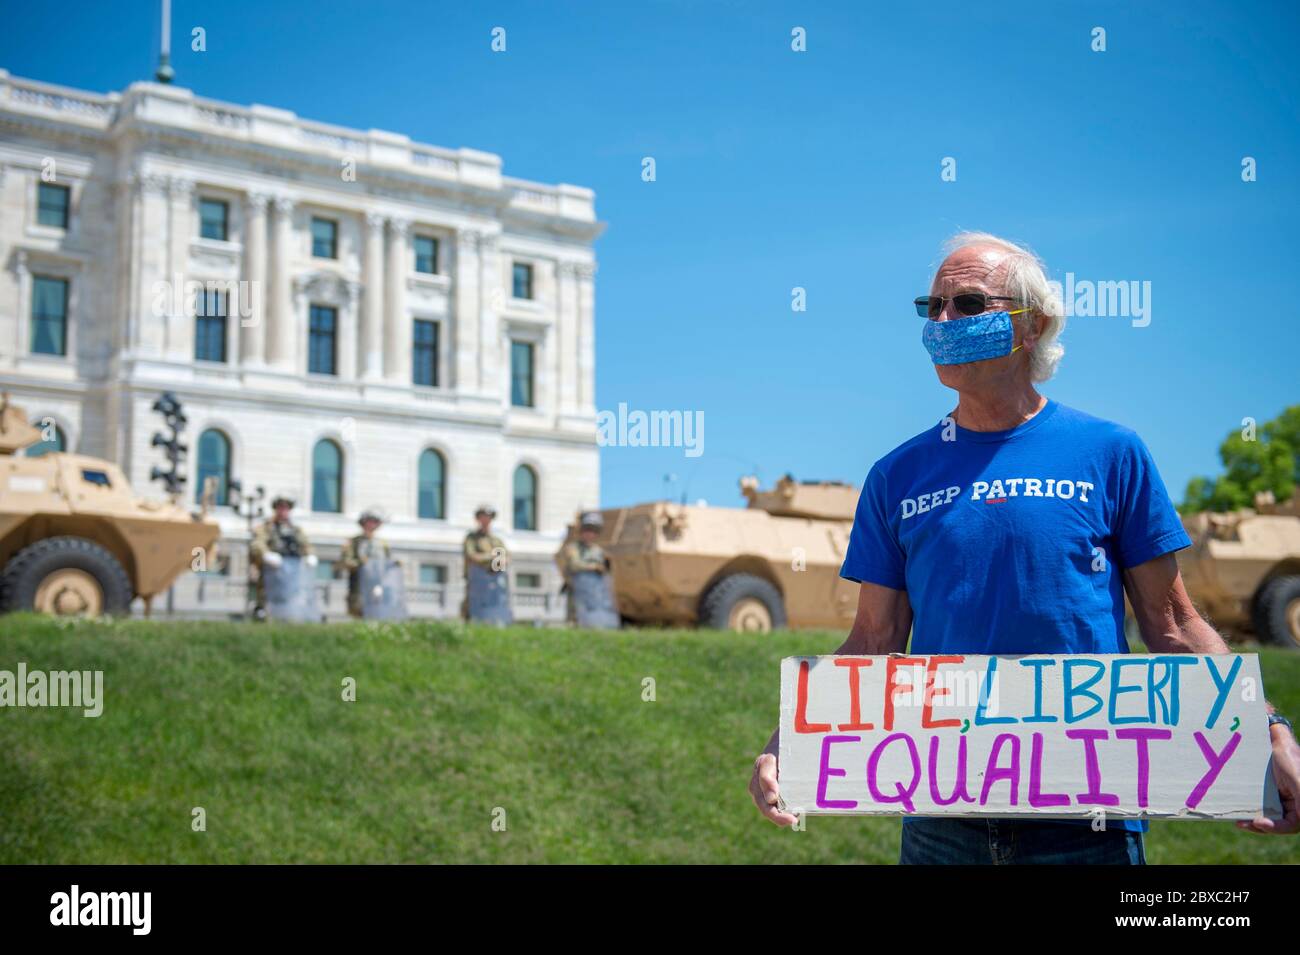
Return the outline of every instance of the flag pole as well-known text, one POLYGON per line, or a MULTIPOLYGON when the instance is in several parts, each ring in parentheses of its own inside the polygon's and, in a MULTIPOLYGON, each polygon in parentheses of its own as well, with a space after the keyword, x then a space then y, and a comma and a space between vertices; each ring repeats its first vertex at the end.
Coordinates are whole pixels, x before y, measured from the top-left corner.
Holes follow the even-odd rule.
POLYGON ((162 22, 159 66, 156 72, 156 78, 158 82, 166 84, 171 82, 174 76, 174 71, 170 64, 170 49, 171 11, 170 0, 161 0, 162 12, 162 22))

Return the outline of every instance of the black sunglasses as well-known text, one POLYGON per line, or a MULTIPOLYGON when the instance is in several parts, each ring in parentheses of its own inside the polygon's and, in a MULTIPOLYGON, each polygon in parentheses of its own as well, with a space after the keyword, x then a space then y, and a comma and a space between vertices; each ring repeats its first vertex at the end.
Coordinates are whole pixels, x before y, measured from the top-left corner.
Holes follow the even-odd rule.
POLYGON ((982 293, 974 293, 961 293, 949 298, 938 296, 924 296, 916 298, 914 302, 919 316, 932 319, 937 317, 942 313, 945 302, 952 301, 961 315, 968 317, 985 313, 988 301, 1004 301, 1015 302, 1014 298, 986 295, 982 293))

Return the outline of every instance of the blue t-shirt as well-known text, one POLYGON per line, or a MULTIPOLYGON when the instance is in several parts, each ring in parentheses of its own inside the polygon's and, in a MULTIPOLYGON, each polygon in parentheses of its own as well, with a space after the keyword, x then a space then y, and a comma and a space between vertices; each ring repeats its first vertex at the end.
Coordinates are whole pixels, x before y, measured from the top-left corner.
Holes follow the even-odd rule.
MULTIPOLYGON (((1125 653, 1123 570, 1191 544, 1146 447, 1132 430, 1049 401, 1032 419, 1004 432, 976 432, 943 421, 892 451, 873 466, 861 492, 841 577, 906 591, 914 614, 911 652, 921 654, 1125 653)), ((1125 820, 1126 828, 1146 830, 1145 821, 1125 820)))

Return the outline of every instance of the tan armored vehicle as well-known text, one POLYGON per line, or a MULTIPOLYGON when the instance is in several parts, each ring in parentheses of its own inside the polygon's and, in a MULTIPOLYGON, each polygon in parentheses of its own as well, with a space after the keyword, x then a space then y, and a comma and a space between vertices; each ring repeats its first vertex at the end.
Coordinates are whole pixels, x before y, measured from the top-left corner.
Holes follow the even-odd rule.
POLYGON ((191 566, 195 547, 210 553, 220 531, 216 523, 194 516, 175 503, 145 501, 135 496, 118 466, 96 458, 66 453, 48 453, 34 458, 18 455, 19 450, 41 441, 42 435, 6 397, 0 399, 0 611, 33 610, 61 615, 125 614, 136 595, 148 602, 191 566))
POLYGON ((1201 513, 1184 518, 1184 523, 1194 545, 1178 553, 1180 569, 1190 596, 1215 624, 1236 630, 1253 630, 1258 639, 1300 650, 1300 494, 1280 506, 1264 495, 1257 497, 1256 508, 1227 513, 1201 513))
POLYGON ((740 485, 749 507, 738 509, 657 502, 603 511, 604 528, 598 541, 611 559, 619 613, 634 624, 693 625, 761 633, 784 627, 847 627, 853 622, 859 585, 838 578, 858 497, 858 489, 838 482, 798 482, 786 475, 771 490, 759 491, 756 478, 743 478, 740 485))

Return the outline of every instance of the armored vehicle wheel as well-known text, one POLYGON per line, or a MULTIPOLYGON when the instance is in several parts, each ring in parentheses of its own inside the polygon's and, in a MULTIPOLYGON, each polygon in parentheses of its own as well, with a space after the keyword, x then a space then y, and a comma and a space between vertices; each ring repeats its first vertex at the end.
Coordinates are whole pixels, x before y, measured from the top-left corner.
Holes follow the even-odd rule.
POLYGON ((767 632, 786 626, 786 616, 781 595, 771 583, 754 575, 739 573, 723 578, 710 589, 700 603, 700 622, 707 627, 732 630, 738 632, 767 632))
POLYGON ((1254 608, 1253 621, 1259 639, 1300 651, 1300 576, 1279 576, 1267 582, 1257 596, 1254 608))
POLYGON ((0 579, 0 603, 5 611, 30 610, 62 616, 92 616, 127 613, 133 596, 133 589, 128 575, 111 553, 99 545, 81 538, 64 536, 42 540, 19 551, 7 564, 0 579))

